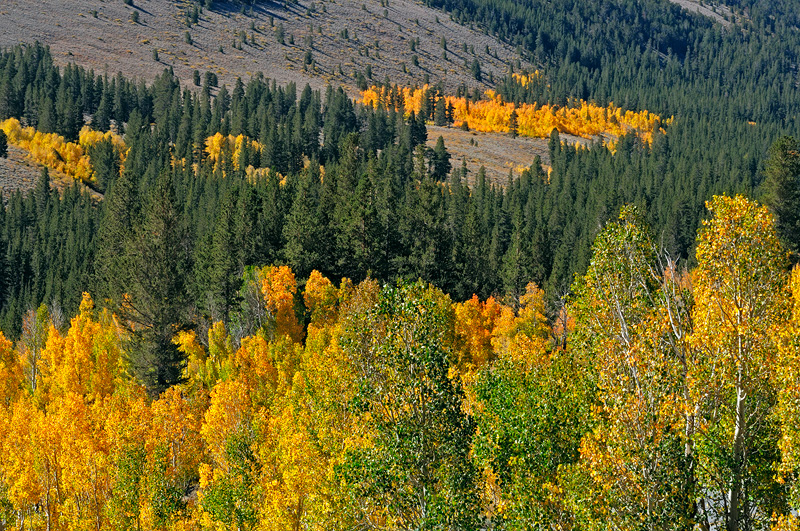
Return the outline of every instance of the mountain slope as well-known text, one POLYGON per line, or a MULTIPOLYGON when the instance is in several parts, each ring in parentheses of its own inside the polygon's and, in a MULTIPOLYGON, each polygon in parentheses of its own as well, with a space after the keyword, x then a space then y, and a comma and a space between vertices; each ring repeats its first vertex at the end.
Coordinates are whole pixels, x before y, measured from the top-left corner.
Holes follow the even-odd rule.
POLYGON ((514 49, 481 32, 460 26, 441 13, 408 0, 371 0, 360 2, 331 1, 304 1, 283 6, 268 2, 243 9, 238 3, 216 1, 211 9, 199 9, 197 23, 190 23, 196 4, 188 1, 136 0, 130 5, 116 2, 42 0, 33 4, 25 0, 9 0, 0 7, 0 47, 37 40, 50 46, 58 63, 72 62, 114 75, 117 71, 149 81, 166 67, 172 67, 180 79, 191 84, 193 70, 216 72, 222 83, 232 84, 236 77, 246 78, 259 71, 281 83, 292 81, 322 89, 326 84, 343 85, 355 92, 357 71, 366 76, 370 68, 373 80, 404 84, 424 83, 426 74, 432 82, 442 82, 448 90, 464 84, 471 88, 491 86, 490 78, 502 76, 518 58, 514 49), (482 68, 482 82, 477 81, 471 70, 475 59, 482 68), (279 43, 277 33, 282 25, 284 45, 279 43))

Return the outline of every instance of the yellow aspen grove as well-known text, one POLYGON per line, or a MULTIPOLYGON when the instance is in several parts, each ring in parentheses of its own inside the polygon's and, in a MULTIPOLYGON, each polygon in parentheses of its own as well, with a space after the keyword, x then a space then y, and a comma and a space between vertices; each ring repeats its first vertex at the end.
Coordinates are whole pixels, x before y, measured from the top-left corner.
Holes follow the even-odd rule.
MULTIPOLYGON (((616 138, 633 131, 643 142, 652 143, 654 131, 665 132, 661 125, 670 125, 673 118, 662 120, 659 115, 645 111, 624 111, 612 103, 603 107, 581 100, 572 101, 566 106, 530 104, 516 104, 503 101, 502 97, 491 90, 485 92, 486 99, 471 101, 464 97, 443 96, 447 106, 453 107, 453 125, 459 126, 466 122, 471 129, 482 132, 508 133, 512 112, 516 112, 517 133, 523 136, 546 138, 555 130, 585 138, 602 137, 616 138)), ((391 101, 397 111, 404 109, 406 113, 420 113, 424 94, 431 88, 425 84, 422 88, 404 88, 400 90, 400 97, 395 102, 390 96, 390 90, 386 87, 371 87, 361 93, 361 103, 375 107, 381 106, 387 109, 391 101)))
POLYGON ((776 399, 775 377, 779 366, 777 337, 791 314, 790 300, 785 289, 787 254, 778 240, 772 216, 767 209, 741 196, 731 197, 716 196, 706 205, 714 217, 704 221, 698 238, 697 267, 692 274, 695 304, 692 314, 694 329, 689 342, 697 351, 696 364, 692 365, 688 377, 693 402, 699 406, 698 447, 698 492, 702 494, 698 518, 705 527, 734 531, 768 525, 773 512, 781 513, 784 502, 779 492, 773 489, 752 489, 754 484, 768 484, 774 476, 774 463, 779 457, 764 448, 777 449, 778 434, 772 417, 776 399))
POLYGON ((119 330, 113 319, 107 314, 101 315, 103 322, 94 320, 94 304, 88 293, 84 293, 80 308, 79 315, 72 319, 70 328, 66 336, 62 336, 52 325, 43 355, 43 365, 39 370, 45 384, 42 389, 37 391, 40 395, 46 391, 57 397, 70 392, 83 396, 99 397, 111 394, 120 373, 120 350, 118 338, 119 330))
POLYGON ((147 467, 150 477, 146 501, 143 505, 142 516, 144 521, 154 528, 167 528, 187 516, 187 508, 182 499, 196 480, 198 468, 204 457, 201 429, 204 413, 208 405, 207 398, 201 395, 188 395, 176 385, 164 391, 159 399, 151 403, 152 423, 147 449, 148 453, 147 467))
POLYGON ((121 137, 113 132, 100 133, 85 127, 80 131, 78 143, 68 142, 62 136, 55 133, 42 133, 31 127, 22 127, 19 121, 14 117, 0 122, 0 127, 6 134, 10 143, 27 151, 33 160, 52 169, 79 180, 89 182, 94 182, 94 173, 86 148, 105 140, 110 140, 119 154, 121 162, 125 160, 128 150, 121 137))
POLYGON ((263 470, 261 481, 264 491, 264 504, 260 511, 260 519, 265 530, 290 530, 302 528, 309 510, 314 508, 320 484, 327 477, 327 463, 319 451, 319 447, 308 428, 312 420, 307 409, 301 406, 306 391, 302 372, 297 372, 293 378, 291 392, 281 399, 273 408, 274 414, 267 417, 263 416, 259 419, 260 443, 258 447, 258 458, 263 470))
POLYGON ((49 429, 59 433, 59 447, 52 450, 58 453, 59 476, 60 486, 57 494, 62 499, 60 514, 63 526, 67 529, 92 529, 98 531, 107 528, 105 505, 110 493, 111 486, 110 463, 108 458, 109 442, 102 421, 104 413, 100 407, 94 408, 87 404, 83 397, 73 392, 68 393, 49 404, 47 417, 49 429))
POLYGON ((254 414, 249 392, 245 385, 235 380, 221 381, 212 389, 210 406, 205 413, 201 431, 208 458, 199 468, 201 488, 199 502, 202 509, 202 523, 205 528, 234 530, 253 526, 257 517, 256 501, 260 496, 256 489, 255 480, 257 465, 253 447, 255 441, 254 414))
POLYGON ((52 522, 56 510, 53 504, 48 480, 52 480, 38 435, 38 429, 43 422, 44 415, 28 397, 23 397, 6 410, 0 410, 0 436, 0 479, 13 510, 18 527, 33 526, 35 521, 40 518, 45 521, 49 529, 53 529, 52 522))
POLYGON ((234 170, 245 170, 249 168, 242 168, 240 162, 243 149, 248 149, 255 152, 261 152, 262 148, 260 143, 241 134, 237 136, 229 135, 225 136, 218 132, 205 140, 205 151, 209 159, 213 162, 215 171, 225 156, 230 157, 234 170))

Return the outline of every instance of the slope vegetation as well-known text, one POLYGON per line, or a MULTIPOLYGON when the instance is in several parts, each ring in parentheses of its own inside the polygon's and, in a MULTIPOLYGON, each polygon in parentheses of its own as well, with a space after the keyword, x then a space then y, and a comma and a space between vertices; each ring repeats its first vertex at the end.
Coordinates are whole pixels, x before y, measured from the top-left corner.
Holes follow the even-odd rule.
POLYGON ((405 84, 423 83, 425 76, 450 88, 460 86, 490 88, 490 80, 508 71, 510 65, 522 66, 514 49, 479 31, 459 25, 440 12, 408 0, 323 1, 290 3, 286 6, 268 2, 244 8, 238 3, 216 1, 211 9, 197 9, 196 24, 192 18, 198 4, 186 1, 154 0, 134 0, 130 6, 120 1, 113 2, 44 0, 33 3, 23 0, 9 0, 0 7, 0 47, 37 40, 50 46, 57 63, 71 62, 112 75, 119 71, 129 77, 139 77, 148 81, 169 66, 183 82, 192 83, 194 70, 215 72, 222 83, 232 84, 237 76, 245 79, 259 71, 281 83, 290 82, 322 89, 327 83, 356 88, 358 75, 405 84), (475 60, 481 69, 480 82, 472 72, 475 60))

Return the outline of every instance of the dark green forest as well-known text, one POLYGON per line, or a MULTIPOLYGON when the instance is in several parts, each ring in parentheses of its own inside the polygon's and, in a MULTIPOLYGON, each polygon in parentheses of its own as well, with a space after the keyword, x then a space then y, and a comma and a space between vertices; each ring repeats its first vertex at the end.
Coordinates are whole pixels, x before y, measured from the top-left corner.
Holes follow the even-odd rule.
POLYGON ((591 243, 602 225, 628 202, 642 207, 660 245, 676 258, 691 262, 704 201, 719 192, 760 196, 767 148, 784 134, 798 134, 797 48, 797 7, 784 2, 734 2, 735 24, 725 27, 661 1, 429 1, 461 23, 481 27, 518 46, 519 52, 542 65, 545 82, 522 87, 509 76, 497 88, 507 101, 567 103, 573 97, 676 116, 673 124, 648 147, 632 136, 622 138, 615 153, 599 145, 577 150, 561 144, 555 131, 549 140, 552 172, 548 181, 537 160, 528 171, 499 185, 488 183, 482 174, 470 175, 455 159, 448 175, 438 152, 425 148, 425 118, 355 106, 340 88, 322 94, 258 77, 221 88, 209 72, 197 87, 182 87, 169 70, 149 84, 95 74, 73 64, 57 69, 45 45, 18 46, 0 55, 0 118, 15 117, 43 132, 56 132, 74 140, 85 120, 101 131, 116 123, 131 150, 121 173, 110 146, 101 144, 90 153, 103 201, 94 201, 76 185, 61 195, 50 190, 45 175, 30 194, 6 193, 0 237, 0 324, 13 337, 19 334, 22 314, 44 302, 73 314, 85 289, 114 306, 123 294, 162 288, 171 294, 170 308, 151 308, 189 326, 208 319, 229 319, 242 300, 241 281, 249 266, 288 264, 303 279, 315 268, 331 278, 426 279, 458 300, 496 295, 513 302, 531 280, 544 287, 552 303, 568 293, 574 274, 586 271, 591 243), (203 141, 216 132, 245 135, 262 143, 263 150, 243 150, 235 162, 229 152, 216 166, 204 156, 203 141), (248 165, 271 168, 265 178, 247 180, 242 169, 248 165), (159 222, 168 230, 156 233, 147 228, 159 222))

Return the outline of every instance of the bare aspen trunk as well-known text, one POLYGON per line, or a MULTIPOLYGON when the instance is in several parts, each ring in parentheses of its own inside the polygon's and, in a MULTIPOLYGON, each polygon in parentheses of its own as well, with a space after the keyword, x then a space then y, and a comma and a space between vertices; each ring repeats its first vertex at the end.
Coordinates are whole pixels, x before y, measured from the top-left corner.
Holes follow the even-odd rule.
POLYGON ((733 450, 733 457, 734 467, 730 497, 730 505, 727 526, 727 531, 739 531, 741 521, 740 509, 742 493, 742 470, 745 466, 744 459, 744 444, 746 433, 746 393, 742 387, 742 371, 741 367, 737 376, 736 393, 736 419, 733 450))

